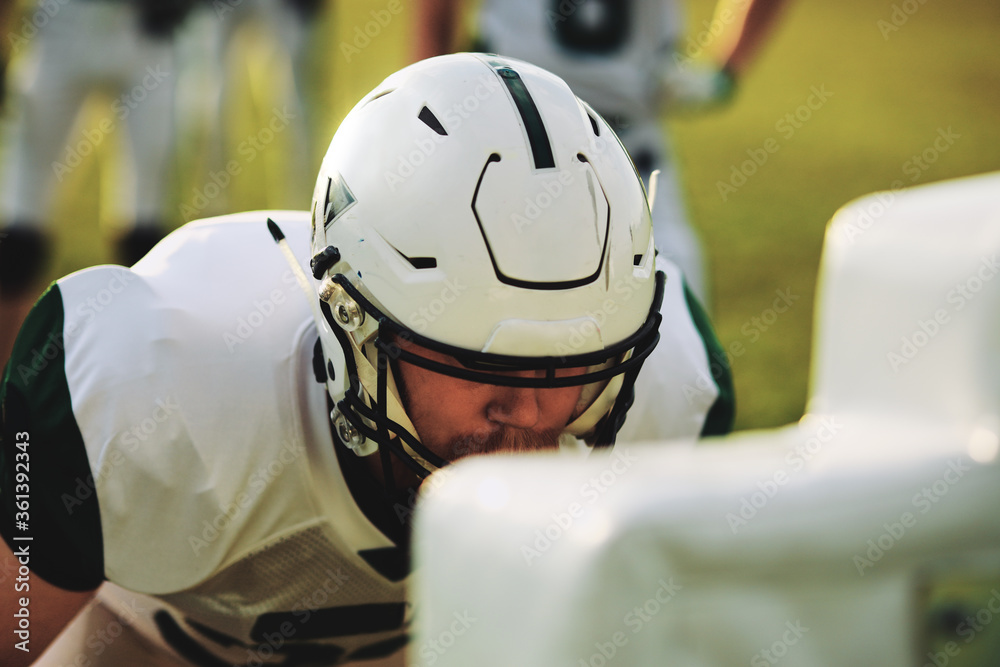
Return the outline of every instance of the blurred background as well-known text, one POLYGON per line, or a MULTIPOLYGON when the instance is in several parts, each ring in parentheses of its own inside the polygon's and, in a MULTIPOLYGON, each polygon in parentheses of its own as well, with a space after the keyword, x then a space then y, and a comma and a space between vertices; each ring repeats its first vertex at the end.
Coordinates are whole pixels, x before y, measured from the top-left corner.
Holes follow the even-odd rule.
MULTIPOLYGON (((703 236, 712 284, 712 314, 720 340, 729 353, 737 390, 737 429, 778 426, 800 418, 807 395, 814 287, 826 222, 842 204, 867 193, 1000 169, 1000 4, 992 0, 791 0, 772 35, 726 107, 708 113, 668 119, 691 217, 703 236), (779 314, 772 304, 783 295, 792 306, 779 314)), ((306 31, 291 37, 301 55, 289 56, 289 38, 273 15, 237 22, 239 10, 253 0, 217 0, 202 6, 177 35, 176 152, 170 164, 164 221, 168 228, 209 215, 265 208, 308 209, 316 171, 330 137, 350 107, 382 78, 411 61, 414 6, 401 0, 361 0, 314 2, 306 31), (296 110, 293 72, 300 74, 301 109, 296 110)), ((122 223, 116 205, 120 149, 127 133, 111 130, 64 178, 55 190, 51 216, 57 240, 47 280, 93 264, 115 260, 109 240, 122 223)), ((67 142, 67 150, 107 119, 121 115, 114 94, 90 96, 67 142)), ((14 66, 26 51, 35 4, 28 3, 7 13, 3 44, 14 66)), ((687 30, 679 48, 707 41, 715 0, 686 0, 687 30)))

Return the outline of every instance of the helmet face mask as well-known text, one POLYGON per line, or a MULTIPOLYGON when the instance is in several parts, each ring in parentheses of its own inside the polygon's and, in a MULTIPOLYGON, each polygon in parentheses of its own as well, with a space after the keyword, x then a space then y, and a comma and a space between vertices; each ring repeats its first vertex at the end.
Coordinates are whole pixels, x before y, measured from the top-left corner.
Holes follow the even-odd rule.
MULTIPOLYGON (((450 462, 424 445, 409 419, 390 414, 393 405, 406 407, 405 394, 398 385, 398 362, 404 362, 446 376, 485 385, 542 389, 581 387, 580 405, 563 431, 586 440, 591 446, 607 447, 614 444, 614 435, 620 427, 616 420, 624 418, 632 382, 659 339, 659 306, 663 293, 663 273, 657 274, 657 289, 645 324, 630 337, 604 350, 560 357, 528 357, 471 351, 432 340, 403 326, 381 311, 360 293, 343 274, 330 277, 364 313, 363 320, 374 325, 368 332, 360 332, 360 341, 342 328, 343 323, 326 301, 322 308, 329 325, 338 331, 342 349, 350 348, 371 365, 377 375, 372 392, 361 380, 357 365, 348 363, 351 388, 337 404, 334 420, 341 419, 368 443, 377 443, 384 453, 389 450, 420 478, 450 462), (421 348, 451 357, 456 363, 448 363, 421 354, 421 348), (622 391, 623 384, 627 384, 629 392, 622 391)), ((341 440, 350 441, 341 431, 341 440)))
POLYGON ((392 75, 357 105, 338 130, 320 172, 313 204, 313 255, 323 318, 318 324, 325 357, 346 363, 348 377, 328 377, 328 390, 337 407, 332 416, 341 441, 361 456, 379 451, 388 485, 393 456, 420 478, 449 462, 425 446, 409 417, 397 379, 399 362, 441 375, 487 385, 535 388, 582 387, 580 404, 563 431, 597 446, 611 446, 628 408, 635 375, 657 342, 664 274, 655 271, 650 218, 645 193, 627 155, 608 125, 554 76, 525 62, 477 54, 459 54, 426 60, 392 75))

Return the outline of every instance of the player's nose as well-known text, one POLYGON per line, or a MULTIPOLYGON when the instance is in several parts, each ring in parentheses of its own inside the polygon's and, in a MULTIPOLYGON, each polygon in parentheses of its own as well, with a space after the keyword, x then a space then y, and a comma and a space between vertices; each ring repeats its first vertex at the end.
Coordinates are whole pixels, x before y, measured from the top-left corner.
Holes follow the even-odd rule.
MULTIPOLYGON (((487 410, 487 417, 492 421, 512 427, 527 429, 536 426, 539 422, 541 413, 537 388, 525 387, 508 387, 498 387, 494 400, 489 403, 487 410)), ((525 372, 530 376, 531 372, 525 372)))

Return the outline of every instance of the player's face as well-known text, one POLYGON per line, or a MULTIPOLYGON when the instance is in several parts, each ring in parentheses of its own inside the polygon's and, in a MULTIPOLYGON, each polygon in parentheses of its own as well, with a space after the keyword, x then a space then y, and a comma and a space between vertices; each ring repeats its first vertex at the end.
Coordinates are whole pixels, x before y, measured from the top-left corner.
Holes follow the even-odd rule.
MULTIPOLYGON (((513 387, 473 382, 441 374, 401 361, 398 368, 405 394, 407 411, 423 443, 442 458, 451 461, 470 454, 527 451, 557 448, 559 434, 576 415, 582 387, 540 388, 513 387)), ((452 357, 402 341, 400 346, 412 348, 417 354, 442 363, 459 366, 459 362, 452 357)), ((558 376, 579 375, 585 372, 585 368, 559 370, 558 376)), ((530 376, 540 371, 520 371, 508 374, 530 376)))

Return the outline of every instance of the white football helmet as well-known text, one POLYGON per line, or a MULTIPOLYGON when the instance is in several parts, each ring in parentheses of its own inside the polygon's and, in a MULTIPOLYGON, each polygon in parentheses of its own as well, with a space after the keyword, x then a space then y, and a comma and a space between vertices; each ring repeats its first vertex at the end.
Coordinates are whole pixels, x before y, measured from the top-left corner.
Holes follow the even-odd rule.
POLYGON ((607 123, 553 74, 522 61, 485 54, 455 54, 419 62, 388 77, 354 107, 336 132, 320 170, 312 205, 312 272, 320 282, 321 340, 326 360, 344 360, 350 377, 338 377, 328 361, 328 388, 336 406, 332 416, 339 439, 361 456, 380 450, 385 466, 391 451, 421 477, 448 463, 423 446, 406 412, 393 377, 393 362, 399 359, 444 374, 484 383, 541 387, 585 385, 577 417, 565 431, 593 445, 611 446, 632 399, 632 384, 641 365, 656 344, 663 276, 656 272, 650 214, 645 191, 626 152, 607 123), (394 344, 400 338, 455 357, 460 366, 442 365, 394 344), (586 374, 556 378, 556 369, 587 367, 586 374), (514 370, 536 370, 535 377, 496 374, 514 370))

